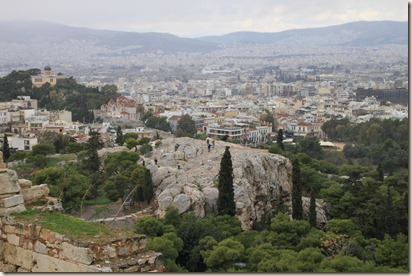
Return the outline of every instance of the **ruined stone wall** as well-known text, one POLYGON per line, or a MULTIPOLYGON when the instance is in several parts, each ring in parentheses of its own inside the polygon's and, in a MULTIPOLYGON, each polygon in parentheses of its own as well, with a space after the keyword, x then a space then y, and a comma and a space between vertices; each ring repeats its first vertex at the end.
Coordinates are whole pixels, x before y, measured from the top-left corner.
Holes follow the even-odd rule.
POLYGON ((76 240, 71 239, 65 236, 50 231, 39 225, 19 222, 11 216, 0 218, 0 271, 5 272, 135 272, 164 271, 163 261, 163 257, 161 253, 146 251, 146 236, 137 236, 125 239, 118 240, 114 240, 104 243, 99 243, 76 240))

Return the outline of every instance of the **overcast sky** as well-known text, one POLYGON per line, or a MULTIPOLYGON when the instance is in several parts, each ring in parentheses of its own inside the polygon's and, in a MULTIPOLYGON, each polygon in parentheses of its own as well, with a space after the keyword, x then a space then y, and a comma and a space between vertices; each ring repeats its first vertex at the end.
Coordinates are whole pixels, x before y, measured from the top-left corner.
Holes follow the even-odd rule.
POLYGON ((383 20, 408 21, 408 0, 402 0, 2 0, 0 7, 0 20, 42 20, 59 23, 71 26, 101 29, 143 32, 165 32, 185 37, 196 37, 210 35, 220 35, 237 31, 276 32, 289 29, 327 26, 362 20, 366 21, 383 20))

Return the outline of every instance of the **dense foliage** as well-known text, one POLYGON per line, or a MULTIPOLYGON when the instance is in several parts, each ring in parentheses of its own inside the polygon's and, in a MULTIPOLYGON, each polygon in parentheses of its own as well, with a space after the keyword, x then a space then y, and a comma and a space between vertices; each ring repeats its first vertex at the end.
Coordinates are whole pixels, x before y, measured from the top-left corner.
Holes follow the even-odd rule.
POLYGON ((40 69, 30 69, 25 71, 13 71, 8 75, 0 79, 0 101, 10 101, 17 98, 17 96, 29 96, 33 99, 37 99, 39 108, 46 108, 49 110, 68 110, 72 112, 72 117, 73 121, 90 122, 94 121, 93 109, 100 109, 101 105, 106 103, 111 99, 115 99, 121 95, 117 93, 117 87, 114 85, 106 85, 102 87, 100 92, 97 88, 92 88, 79 84, 71 77, 63 79, 58 79, 56 85, 52 86, 47 83, 40 88, 32 87, 31 76, 40 74, 40 69))
POLYGON ((186 114, 181 117, 177 124, 177 127, 175 135, 178 137, 189 137, 193 138, 196 133, 197 133, 196 124, 194 120, 192 119, 190 115, 186 114))
POLYGON ((190 213, 179 214, 176 208, 168 208, 164 219, 151 218, 144 218, 137 221, 135 229, 137 233, 145 234, 149 237, 148 244, 148 249, 164 253, 167 272, 318 272, 408 272, 408 247, 405 235, 400 234, 393 238, 387 235, 382 240, 374 239, 369 239, 363 235, 353 221, 346 219, 332 219, 324 230, 319 230, 303 220, 292 220, 282 212, 277 213, 272 219, 268 229, 261 231, 242 231, 238 219, 231 216, 215 216, 209 215, 202 219, 196 217, 190 213))

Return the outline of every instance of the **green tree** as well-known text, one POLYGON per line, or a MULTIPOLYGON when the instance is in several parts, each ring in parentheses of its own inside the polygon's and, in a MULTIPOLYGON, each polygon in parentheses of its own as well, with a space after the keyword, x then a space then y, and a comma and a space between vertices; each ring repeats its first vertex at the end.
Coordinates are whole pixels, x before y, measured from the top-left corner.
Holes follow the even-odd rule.
POLYGON ((144 155, 152 151, 153 149, 153 148, 150 144, 144 143, 146 144, 141 145, 139 151, 141 155, 144 155))
POLYGON ((65 149, 67 153, 78 153, 82 151, 86 150, 87 147, 85 143, 69 142, 66 147, 65 149))
POLYGON ((146 235, 150 237, 159 237, 163 235, 164 231, 164 224, 158 219, 151 217, 145 217, 136 221, 135 226, 135 230, 137 233, 146 235))
POLYGON ((32 147, 32 155, 35 156, 41 154, 39 155, 44 155, 44 156, 55 153, 55 149, 53 145, 49 144, 37 144, 32 147))
POLYGON ((153 128, 169 132, 171 131, 171 127, 169 123, 167 122, 167 118, 162 116, 155 116, 153 115, 147 119, 145 123, 147 127, 153 128))
POLYGON ((375 252, 375 259, 377 264, 392 267, 394 268, 399 267, 406 269, 408 269, 408 243, 407 238, 404 234, 399 234, 396 239, 392 239, 389 235, 385 235, 384 239, 378 245, 375 252))
POLYGON ((294 159, 292 166, 293 166, 292 177, 292 185, 293 183, 292 192, 292 218, 295 219, 299 220, 303 219, 303 213, 302 198, 300 172, 300 168, 298 159, 294 159))
POLYGON ((4 133, 3 142, 2 153, 3 151, 3 160, 5 163, 9 159, 11 154, 9 146, 8 139, 6 133, 4 133))
POLYGON ((144 198, 148 203, 152 200, 154 196, 153 185, 152 177, 151 173, 149 169, 144 168, 144 174, 143 183, 142 188, 143 186, 143 192, 144 198))
POLYGON ((267 240, 271 242, 277 249, 290 249, 295 250, 297 245, 299 244, 302 238, 309 234, 311 228, 308 222, 304 220, 292 220, 286 215, 282 213, 278 213, 271 219, 270 230, 271 230, 268 235, 267 240))
POLYGON ((48 158, 45 155, 41 154, 37 154, 35 155, 30 155, 26 160, 27 163, 31 163, 38 167, 40 169, 46 167, 48 158))
POLYGON ((206 264, 208 268, 212 271, 219 271, 221 272, 230 271, 230 269, 234 269, 235 262, 239 261, 243 255, 244 251, 244 247, 240 242, 230 238, 222 241, 215 247, 213 249, 208 256, 204 258, 206 264))
POLYGON ((134 138, 128 138, 125 140, 126 146, 129 150, 133 148, 134 148, 137 153, 138 140, 134 138))
POLYGON ((172 225, 177 228, 180 224, 181 218, 178 209, 175 207, 169 206, 168 208, 167 206, 166 212, 164 218, 164 222, 166 225, 168 224, 172 225))
POLYGON ((102 148, 103 144, 100 140, 100 134, 96 131, 92 131, 89 133, 90 137, 87 142, 87 158, 84 162, 85 168, 90 171, 95 172, 99 171, 100 167, 100 159, 98 154, 98 150, 102 148))
POLYGON ((236 207, 234 199, 233 176, 233 168, 230 151, 229 150, 230 146, 226 146, 226 148, 221 160, 219 175, 218 181, 220 182, 218 187, 219 193, 217 201, 217 209, 219 215, 228 215, 232 216, 236 215, 236 207))
POLYGON ((300 140, 298 143, 302 151, 308 155, 312 158, 318 159, 322 159, 323 155, 323 150, 321 146, 320 145, 319 140, 317 137, 313 136, 314 137, 306 137, 300 140))
POLYGON ((56 153, 63 153, 65 150, 69 142, 69 138, 68 137, 63 135, 64 134, 58 134, 54 140, 53 143, 54 148, 56 153))
POLYGON ((279 129, 277 135, 277 144, 282 150, 283 151, 285 150, 283 142, 283 130, 281 129, 279 129))
POLYGON ((192 137, 192 139, 197 132, 195 120, 192 119, 190 115, 186 114, 180 118, 180 119, 177 124, 176 132, 176 136, 179 137, 192 137))
POLYGON ((116 130, 116 137, 115 142, 120 146, 122 146, 124 142, 123 137, 123 133, 121 129, 121 126, 118 126, 116 130))
POLYGON ((310 199, 309 216, 309 223, 312 227, 316 227, 317 218, 316 205, 316 200, 313 192, 312 191, 310 199))

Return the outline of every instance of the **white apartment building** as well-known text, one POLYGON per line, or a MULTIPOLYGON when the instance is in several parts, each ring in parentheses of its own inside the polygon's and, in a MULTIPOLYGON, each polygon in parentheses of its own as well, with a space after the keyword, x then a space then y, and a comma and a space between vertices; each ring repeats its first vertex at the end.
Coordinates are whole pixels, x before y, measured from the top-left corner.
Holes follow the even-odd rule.
POLYGON ((8 141, 11 149, 12 148, 17 150, 26 151, 31 151, 33 146, 38 144, 38 142, 37 137, 22 137, 17 135, 13 135, 15 136, 8 137, 8 141))
POLYGON ((0 109, 0 124, 5 124, 10 122, 11 120, 11 115, 9 111, 7 110, 9 109, 0 109))

